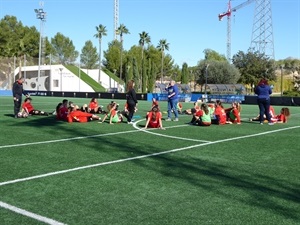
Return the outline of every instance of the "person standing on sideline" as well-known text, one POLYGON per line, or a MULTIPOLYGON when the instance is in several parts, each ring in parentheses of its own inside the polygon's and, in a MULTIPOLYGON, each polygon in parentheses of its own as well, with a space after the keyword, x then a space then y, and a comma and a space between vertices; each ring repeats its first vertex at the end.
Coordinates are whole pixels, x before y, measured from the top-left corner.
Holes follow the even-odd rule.
POLYGON ((24 91, 23 88, 24 78, 19 78, 21 79, 16 80, 13 85, 12 89, 14 104, 14 117, 17 118, 18 118, 18 114, 20 111, 21 106, 22 102, 22 95, 25 95, 27 97, 29 97, 29 95, 26 95, 24 91))
POLYGON ((261 79, 255 89, 255 94, 257 94, 257 101, 259 108, 259 116, 260 114, 259 120, 261 125, 263 124, 264 120, 264 115, 265 115, 269 125, 273 125, 274 124, 271 119, 270 112, 269 114, 270 108, 270 95, 272 94, 272 90, 270 86, 269 87, 268 82, 265 78, 261 79))
POLYGON ((174 121, 178 121, 178 112, 177 107, 179 95, 179 93, 177 85, 176 85, 174 80, 172 80, 169 84, 169 85, 166 89, 168 93, 168 119, 167 117, 166 121, 171 121, 171 116, 172 110, 173 110, 175 117, 174 121))
POLYGON ((127 118, 127 122, 128 124, 132 124, 132 119, 134 114, 137 110, 137 108, 136 108, 138 103, 135 90, 134 87, 135 85, 134 80, 129 80, 127 84, 127 92, 126 96, 127 102, 128 111, 128 115, 125 114, 124 116, 127 118))

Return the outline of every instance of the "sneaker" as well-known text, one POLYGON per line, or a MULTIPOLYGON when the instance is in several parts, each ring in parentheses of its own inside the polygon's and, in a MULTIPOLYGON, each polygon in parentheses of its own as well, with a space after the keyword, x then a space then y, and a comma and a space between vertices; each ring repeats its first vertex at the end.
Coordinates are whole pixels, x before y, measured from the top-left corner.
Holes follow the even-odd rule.
POLYGON ((260 123, 260 125, 263 125, 263 123, 260 123))
POLYGON ((174 121, 177 121, 175 122, 179 121, 178 118, 175 118, 174 121))
POLYGON ((164 120, 166 121, 171 121, 171 118, 167 118, 167 119, 164 120))
POLYGON ((268 125, 274 125, 274 123, 273 122, 269 122, 268 125))
POLYGON ((131 122, 127 122, 127 124, 133 124, 132 120, 131 122))

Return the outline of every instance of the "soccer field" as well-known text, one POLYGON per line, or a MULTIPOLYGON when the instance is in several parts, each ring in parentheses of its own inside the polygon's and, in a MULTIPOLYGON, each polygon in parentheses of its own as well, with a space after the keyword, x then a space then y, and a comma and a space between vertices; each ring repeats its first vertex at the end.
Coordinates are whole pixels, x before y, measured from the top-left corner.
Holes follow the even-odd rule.
MULTIPOLYGON (((178 122, 163 121, 165 130, 152 129, 144 130, 146 112, 151 108, 151 102, 140 101, 134 124, 121 123, 112 125, 95 121, 84 123, 69 123, 55 120, 55 116, 34 116, 16 119, 12 117, 13 109, 12 97, 0 97, 0 125, 1 129, 0 144, 0 225, 30 224, 76 224, 80 225, 93 224, 155 225, 194 224, 266 224, 300 224, 300 148, 299 144, 300 128, 300 107, 289 107, 292 114, 287 124, 260 125, 256 122, 249 122, 249 118, 255 117, 259 111, 257 105, 242 105, 242 124, 204 127, 187 125, 192 116, 180 115, 178 122)), ((33 104, 36 109, 52 112, 63 98, 33 96, 33 104)), ((90 99, 68 98, 79 105, 87 104, 90 99)), ((105 106, 112 100, 99 98, 99 104, 105 106)), ((161 111, 166 111, 167 102, 160 102, 161 111)), ((183 109, 191 108, 193 103, 183 103, 183 109)), ((116 100, 122 109, 124 100, 116 100)), ((274 106, 276 113, 280 112, 281 106, 274 106)))

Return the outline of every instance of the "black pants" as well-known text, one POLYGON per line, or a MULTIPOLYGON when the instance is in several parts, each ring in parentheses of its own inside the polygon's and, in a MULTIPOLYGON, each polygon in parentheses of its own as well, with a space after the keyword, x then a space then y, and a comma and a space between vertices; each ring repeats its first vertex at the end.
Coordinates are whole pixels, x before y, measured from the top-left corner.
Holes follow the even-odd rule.
POLYGON ((22 100, 22 98, 20 97, 16 97, 16 100, 14 100, 14 115, 17 116, 20 111, 22 100))
POLYGON ((264 119, 264 115, 265 115, 267 120, 268 120, 269 124, 271 121, 271 117, 269 111, 270 113, 270 98, 266 99, 267 98, 262 98, 257 100, 259 108, 260 119, 260 123, 263 123, 264 119))
POLYGON ((127 103, 128 107, 128 112, 129 112, 128 116, 126 116, 128 122, 131 122, 132 121, 132 117, 133 117, 135 111, 136 103, 132 101, 128 101, 127 103))

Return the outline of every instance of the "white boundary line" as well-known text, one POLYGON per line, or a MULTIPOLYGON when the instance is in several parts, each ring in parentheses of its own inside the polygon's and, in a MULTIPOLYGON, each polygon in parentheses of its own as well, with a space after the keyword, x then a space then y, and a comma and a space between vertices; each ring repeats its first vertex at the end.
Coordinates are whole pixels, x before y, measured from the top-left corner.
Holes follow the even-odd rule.
POLYGON ((148 154, 139 156, 121 159, 105 162, 79 167, 53 172, 48 173, 29 177, 12 180, 0 183, 0 186, 28 181, 41 178, 72 172, 101 166, 108 165, 130 161, 140 159, 156 156, 186 150, 203 146, 221 143, 230 141, 235 140, 242 139, 259 136, 283 131, 288 130, 300 128, 300 126, 293 126, 295 127, 283 128, 281 129, 264 132, 248 135, 220 140, 215 141, 211 142, 203 143, 189 146, 170 150, 166 150, 166 151, 148 154))
POLYGON ((47 224, 54 225, 63 225, 65 224, 58 221, 45 217, 42 216, 25 210, 8 204, 4 202, 0 201, 0 207, 7 209, 19 214, 32 218, 39 221, 43 222, 47 224))

